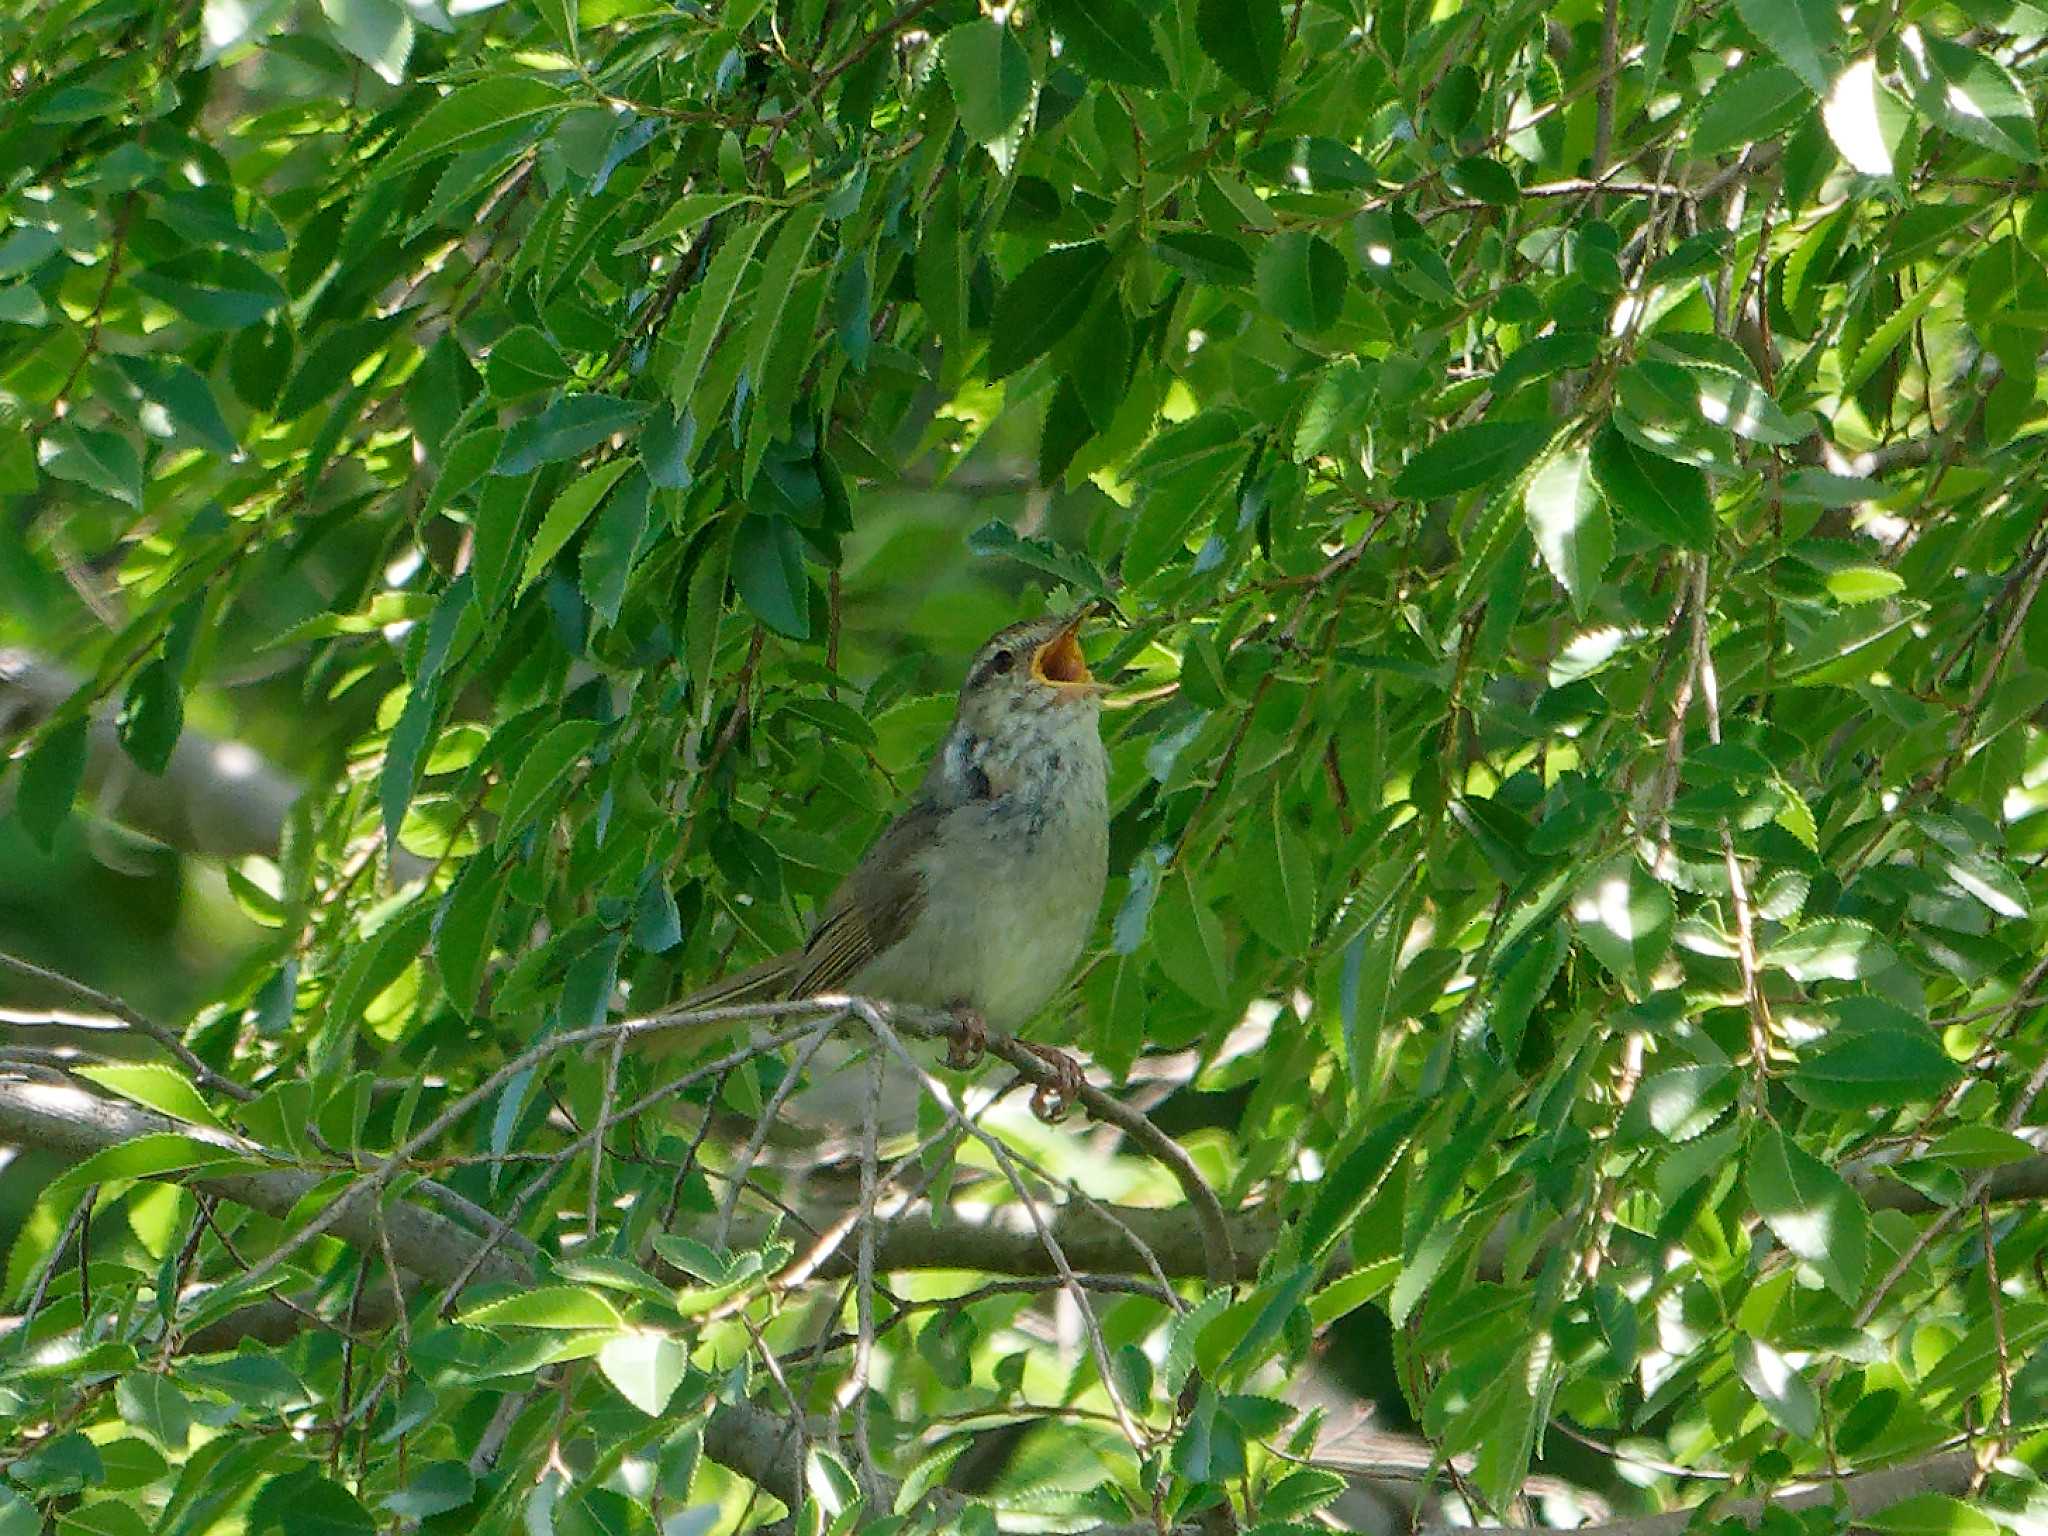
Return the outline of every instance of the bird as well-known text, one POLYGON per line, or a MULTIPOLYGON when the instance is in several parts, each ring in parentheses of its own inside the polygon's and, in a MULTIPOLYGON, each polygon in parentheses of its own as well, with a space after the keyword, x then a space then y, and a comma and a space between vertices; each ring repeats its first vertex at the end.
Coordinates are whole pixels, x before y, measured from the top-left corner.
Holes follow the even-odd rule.
MULTIPOLYGON (((993 635, 974 656, 958 695, 954 718, 913 795, 826 900, 804 945, 711 984, 676 1004, 675 1013, 730 1004, 847 994, 950 1011, 960 1022, 951 1064, 970 1065, 991 1027, 1015 1033, 1062 988, 1092 931, 1105 889, 1108 859, 1107 762, 1100 731, 1101 701, 1111 689, 1091 676, 1077 635, 1098 604, 1012 624, 993 635)), ((1024 1042, 1054 1069, 1055 1081, 1033 1098, 1040 1114, 1055 1119, 1082 1093, 1081 1068, 1067 1053, 1024 1042)))

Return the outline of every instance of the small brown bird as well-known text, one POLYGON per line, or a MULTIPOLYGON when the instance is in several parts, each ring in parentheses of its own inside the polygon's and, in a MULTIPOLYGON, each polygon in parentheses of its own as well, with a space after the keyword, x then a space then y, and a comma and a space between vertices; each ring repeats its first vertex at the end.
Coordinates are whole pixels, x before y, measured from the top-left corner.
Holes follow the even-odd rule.
MULTIPOLYGON (((1091 677, 1076 636, 1095 604, 1071 614, 1027 621, 1002 629, 978 651, 960 692, 954 721, 909 805, 888 825, 826 903, 805 945, 726 978, 683 1001, 678 1008, 844 993, 955 1011, 974 1035, 984 1024, 1011 1031, 1029 1021, 1064 984, 1094 924, 1106 881, 1108 830, 1106 761, 1099 730, 1100 700, 1108 688, 1091 677)), ((1079 1067, 1064 1053, 1033 1047, 1062 1073, 1056 1099, 1069 1102, 1080 1089, 1079 1067)))

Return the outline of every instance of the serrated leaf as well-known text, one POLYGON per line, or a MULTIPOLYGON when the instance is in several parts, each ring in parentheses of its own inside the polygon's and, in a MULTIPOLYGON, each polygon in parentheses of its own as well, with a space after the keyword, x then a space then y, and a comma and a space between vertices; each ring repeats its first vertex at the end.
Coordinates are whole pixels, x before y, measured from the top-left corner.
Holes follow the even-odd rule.
POLYGON ((979 143, 990 144, 1002 139, 1014 128, 1030 103, 1032 88, 1030 60, 1010 25, 983 18, 951 27, 939 41, 939 55, 958 108, 962 127, 979 143))
POLYGON ((85 486, 139 510, 143 494, 141 461, 132 443, 119 432, 82 427, 68 420, 57 424, 44 434, 38 445, 38 463, 48 475, 85 486))
POLYGON ((1196 34, 1201 47, 1226 75, 1254 96, 1270 97, 1277 86, 1282 52, 1286 42, 1286 26, 1279 0, 1200 0, 1196 14, 1196 34))
POLYGON ((223 1131, 226 1127, 187 1077, 176 1068, 164 1063, 122 1063, 75 1066, 73 1073, 127 1099, 179 1120, 223 1131))
POLYGON ((1340 318, 1350 274, 1342 253, 1328 239, 1305 231, 1287 231, 1270 237, 1261 249, 1255 268, 1255 283, 1260 306, 1286 326, 1311 335, 1326 330, 1340 318))
POLYGON ((657 1329, 626 1329, 605 1343, 597 1354, 598 1364, 605 1376, 628 1401, 652 1418, 662 1415, 687 1370, 689 1352, 683 1342, 657 1329))
POLYGON ((634 462, 622 456, 588 471, 571 483, 551 503, 529 548, 527 558, 514 593, 515 597, 529 587, 582 526, 599 503, 634 462))
POLYGON ((1901 63, 1920 110, 1951 133, 1980 146, 2030 165, 2039 160, 2039 141, 2032 108, 2024 87, 2007 67, 1989 55, 1909 26, 1901 33, 1901 63))
POLYGON ((1901 1014, 1897 1027, 1835 1031, 1801 1050, 1800 1059, 1788 1079, 1788 1085, 1801 1099, 1822 1109, 1860 1111, 1932 1099, 1960 1080, 1961 1072, 1926 1026, 1901 1014))
POLYGON ((1634 523, 1663 542, 1685 549, 1704 550, 1712 547, 1715 529, 1711 499, 1703 472, 1693 466, 1680 464, 1642 451, 1611 426, 1602 430, 1594 441, 1589 460, 1593 477, 1616 516, 1634 523))
POLYGON ((810 586, 804 567, 801 536, 786 518, 750 514, 741 521, 732 544, 731 567, 732 582, 750 611, 768 628, 797 640, 808 638, 810 631, 810 586))
POLYGON ((1570 449, 1547 458, 1530 478, 1524 494, 1524 509, 1540 556, 1571 598, 1575 611, 1583 615, 1589 605, 1592 592, 1613 554, 1613 532, 1610 517, 1593 483, 1588 453, 1580 449, 1570 449))
POLYGON ((1871 926, 1853 919, 1829 918, 1811 922, 1768 945, 1759 959, 1763 965, 1781 969, 1801 981, 1861 979, 1898 964, 1897 956, 1871 926))
POLYGON ((1841 24, 1832 0, 1735 0, 1735 11, 1749 30, 1817 96, 1825 96, 1834 70, 1833 55, 1841 24))
POLYGON ((1737 1334, 1732 1351, 1738 1375, 1776 1423, 1787 1432, 1804 1439, 1814 1439, 1819 1429, 1820 1399, 1812 1386, 1782 1354, 1747 1334, 1737 1334))
POLYGON ((413 44, 414 30, 411 15, 398 0, 321 0, 321 9, 328 19, 340 44, 388 84, 395 85, 403 80, 413 44))
POLYGON ((686 407, 696 389, 744 272, 772 220, 764 218, 729 229, 699 283, 686 336, 669 384, 669 395, 679 408, 686 407))
POLYGON ((145 1178, 244 1161, 243 1154, 215 1142, 176 1132, 152 1132, 90 1155, 43 1189, 42 1198, 59 1204, 92 1185, 115 1180, 145 1178))
POLYGON ((567 105, 570 99, 561 90, 534 78, 512 75, 495 75, 452 90, 421 115, 397 146, 377 163, 377 175, 388 176, 407 171, 431 158, 464 150, 485 139, 495 138, 509 125, 567 105))
POLYGON ((1548 425, 1532 422, 1482 422, 1452 430, 1435 438, 1411 458, 1394 481, 1395 495, 1419 499, 1435 498, 1484 485, 1506 483, 1534 460, 1553 433, 1548 425))
POLYGON ((1065 45, 1065 59, 1094 80, 1146 89, 1164 89, 1170 81, 1154 41, 1146 8, 1132 0, 1050 0, 1040 8, 1045 18, 1059 34, 1065 45))
POLYGON ((1859 1298, 1868 1260, 1868 1216, 1861 1199, 1839 1175, 1799 1146, 1773 1125, 1758 1131, 1746 1157, 1746 1187, 1756 1211, 1784 1247, 1818 1271, 1830 1287, 1846 1304, 1853 1306, 1859 1298))
POLYGON ((988 374, 991 379, 1003 378, 1041 357, 1072 330, 1094 301, 1112 261, 1108 246, 1096 241, 1052 249, 1035 260, 1004 287, 997 298, 991 322, 988 374))
POLYGON ((501 855, 524 830, 573 767, 595 742, 603 729, 597 721, 572 719, 556 726, 538 740, 523 757, 507 791, 500 817, 496 845, 501 855))
POLYGON ((583 1287, 555 1285, 538 1287, 493 1300, 460 1313, 456 1321, 472 1327, 521 1327, 576 1330, 622 1329, 624 1320, 602 1292, 583 1287))

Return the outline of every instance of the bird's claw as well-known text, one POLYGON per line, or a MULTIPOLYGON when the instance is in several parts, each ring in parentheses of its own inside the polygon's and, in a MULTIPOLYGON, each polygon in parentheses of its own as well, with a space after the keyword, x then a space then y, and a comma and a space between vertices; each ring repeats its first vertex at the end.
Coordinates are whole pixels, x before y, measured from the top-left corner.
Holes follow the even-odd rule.
POLYGON ((1051 1081, 1039 1084, 1033 1092, 1031 1103, 1034 1114, 1047 1123, 1056 1123, 1064 1118, 1073 1105, 1078 1102, 1086 1086, 1085 1077, 1078 1061, 1068 1053, 1051 1047, 1025 1042, 1020 1042, 1049 1066, 1054 1074, 1051 1081))
POLYGON ((947 1066, 955 1070, 965 1070, 975 1065, 985 1053, 987 1042, 987 1024, 981 1013, 972 1007, 961 1005, 951 1009, 958 1027, 952 1035, 946 1059, 947 1066))

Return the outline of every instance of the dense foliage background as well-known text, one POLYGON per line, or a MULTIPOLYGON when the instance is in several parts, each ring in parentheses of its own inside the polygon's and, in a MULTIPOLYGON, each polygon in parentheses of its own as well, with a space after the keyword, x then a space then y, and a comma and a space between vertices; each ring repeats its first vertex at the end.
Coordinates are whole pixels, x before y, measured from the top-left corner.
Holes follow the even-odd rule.
POLYGON ((2036 100, 2048 79, 2048 12, 2027 0, 1582 0, 1055 0, 985 10, 961 0, 8 0, 0 43, 0 644, 0 975, 9 1330, 0 1339, 0 1533, 712 1532, 794 1516, 796 1530, 1399 1526, 1601 1516, 1662 1536, 1656 1510, 1974 1536, 2048 1521, 2048 1160, 2041 1149, 2048 836, 2048 519, 2040 374, 2048 291, 2036 100), (790 943, 920 770, 976 643, 1046 605, 1111 594, 1125 622, 1091 643, 1126 706, 1104 717, 1113 761, 1113 888, 1080 978, 1034 1033, 1085 1052, 1100 1094, 1061 1126, 1038 1125, 1001 1051, 966 1076, 939 1069, 933 1021, 883 1007, 738 1021, 645 1051, 646 1021, 695 984, 790 943))

